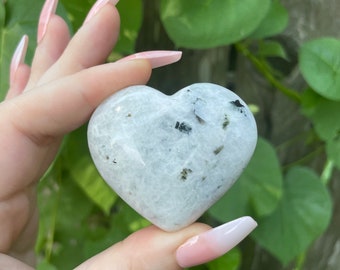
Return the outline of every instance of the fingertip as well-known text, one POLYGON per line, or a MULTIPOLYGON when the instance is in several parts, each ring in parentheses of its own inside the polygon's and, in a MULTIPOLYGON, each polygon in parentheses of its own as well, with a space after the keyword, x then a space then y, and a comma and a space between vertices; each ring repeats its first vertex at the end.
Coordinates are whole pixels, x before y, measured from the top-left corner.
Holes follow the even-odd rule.
POLYGON ((182 267, 190 267, 208 262, 221 256, 226 253, 234 247, 256 228, 257 224, 251 217, 245 216, 229 222, 200 234, 196 235, 188 240, 176 250, 176 259, 178 264, 182 267))
POLYGON ((110 4, 114 6, 120 1, 118 0, 97 0, 90 10, 87 16, 84 21, 84 25, 85 24, 91 20, 105 5, 110 4))
POLYGON ((194 235, 202 233, 212 228, 205 224, 199 223, 195 223, 179 231, 173 232, 166 232, 157 227, 152 225, 134 233, 121 242, 117 243, 101 253, 91 258, 76 268, 77 270, 84 269, 88 270, 103 269, 108 266, 113 269, 158 270, 158 269, 167 270, 181 269, 176 260, 175 256, 177 247, 194 235))
POLYGON ((16 76, 17 70, 19 66, 20 65, 24 63, 27 51, 29 38, 28 37, 27 35, 24 35, 21 39, 15 51, 11 60, 10 69, 10 84, 12 85, 14 81, 16 76))
POLYGON ((46 0, 41 11, 39 19, 37 34, 37 42, 40 43, 44 37, 47 30, 48 25, 53 14, 55 14, 57 8, 58 2, 58 0, 46 0))
POLYGON ((145 59, 149 61, 151 65, 152 69, 165 66, 176 62, 180 60, 182 56, 182 52, 180 51, 166 51, 162 50, 164 51, 147 51, 133 54, 123 58, 117 61, 117 62, 126 61, 130 61, 136 59, 145 59))
POLYGON ((21 94, 24 90, 26 86, 29 79, 30 74, 30 70, 31 70, 29 66, 25 64, 20 64, 17 68, 16 72, 15 77, 11 83, 10 88, 8 91, 5 99, 7 100, 11 98, 15 97, 21 94))
POLYGON ((32 63, 32 68, 31 77, 28 84, 30 86, 34 85, 40 80, 43 75, 60 57, 64 51, 68 44, 70 39, 70 33, 67 25, 63 18, 57 15, 52 14, 47 27, 46 31, 42 40, 38 43, 32 63))

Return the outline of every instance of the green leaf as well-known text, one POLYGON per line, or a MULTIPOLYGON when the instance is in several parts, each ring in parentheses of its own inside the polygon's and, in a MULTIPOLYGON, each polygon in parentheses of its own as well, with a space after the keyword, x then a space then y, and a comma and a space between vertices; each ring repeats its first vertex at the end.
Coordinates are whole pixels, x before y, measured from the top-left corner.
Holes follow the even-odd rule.
POLYGON ((105 183, 99 174, 93 163, 88 150, 86 132, 86 126, 83 127, 72 133, 70 135, 64 148, 64 152, 63 157, 70 174, 72 178, 89 198, 106 213, 108 213, 118 197, 116 193, 105 183))
POLYGON ((329 158, 334 161, 336 166, 340 169, 340 120, 336 117, 331 117, 336 115, 340 115, 340 101, 334 101, 326 99, 311 90, 307 90, 302 96, 302 106, 303 112, 312 122, 315 130, 319 137, 325 141, 326 141, 326 151, 329 158))
MULTIPOLYGON (((120 18, 120 35, 117 43, 114 49, 115 52, 121 54, 129 54, 134 52, 135 44, 141 25, 143 16, 142 4, 142 0, 131 0, 127 1, 121 1, 117 4, 117 8, 119 12, 120 18)), ((74 30, 77 31, 83 24, 84 20, 92 6, 96 2, 93 0, 71 0, 73 1, 65 0, 61 0, 66 9, 74 30)))
POLYGON ((234 248, 224 255, 208 263, 207 262, 208 269, 213 270, 236 270, 240 268, 241 262, 241 253, 239 249, 235 248, 234 248))
POLYGON ((177 47, 198 48, 209 48, 229 44, 246 38, 250 33, 254 31, 266 15, 270 7, 271 0, 245 0, 241 1, 233 0, 161 0, 161 19, 168 34, 177 47))
POLYGON ((334 161, 335 166, 339 169, 340 169, 340 130, 337 135, 332 139, 327 141, 326 146, 326 151, 329 159, 333 161, 334 161))
POLYGON ((143 15, 143 11, 142 0, 130 0, 128 1, 120 1, 117 6, 120 16, 121 20, 121 24, 120 35, 117 43, 113 51, 123 54, 129 54, 135 52, 135 45, 138 35, 142 23, 143 15))
POLYGON ((275 41, 262 41, 264 42, 260 42, 259 45, 258 54, 262 57, 279 57, 287 60, 287 55, 285 50, 281 44, 279 42, 275 41))
POLYGON ((254 214, 257 216, 264 216, 269 214, 274 211, 281 197, 282 189, 282 176, 279 162, 274 149, 270 144, 263 139, 259 138, 254 154, 249 164, 243 173, 240 178, 221 200, 216 203, 209 211, 209 212, 213 217, 222 222, 236 218, 240 216, 254 214))
POLYGON ((289 19, 288 12, 285 7, 281 4, 279 0, 273 0, 271 4, 270 8, 264 19, 262 20, 260 24, 256 29, 250 36, 250 38, 257 39, 261 39, 279 34, 280 33, 287 27, 289 19))
POLYGON ((36 269, 39 270, 57 270, 57 267, 53 265, 46 260, 42 260, 44 261, 40 261, 38 264, 36 269))
POLYGON ((59 269, 72 269, 76 263, 80 263, 84 259, 82 251, 82 244, 85 240, 86 231, 89 226, 88 218, 95 207, 94 205, 68 176, 64 171, 62 162, 59 159, 54 169, 46 179, 39 183, 38 195, 39 213, 40 215, 38 240, 36 246, 37 253, 43 255, 45 260, 54 265, 59 269), (72 250, 77 250, 76 255, 72 250))
POLYGON ((303 111, 305 115, 309 117, 312 121, 314 125, 315 130, 320 137, 324 140, 329 140, 333 139, 338 136, 338 134, 340 131, 340 122, 338 117, 332 117, 335 116, 340 115, 340 102, 329 100, 321 97, 317 98, 314 94, 314 97, 307 93, 310 104, 303 106, 303 111), (315 100, 312 106, 311 101, 313 97, 315 100))
POLYGON ((44 1, 43 0, 31 1, 27 9, 27 0, 8 0, 0 3, 1 10, 0 11, 0 102, 4 98, 9 86, 9 69, 11 58, 21 38, 26 33, 30 39, 30 46, 28 47, 26 60, 27 64, 31 61, 36 43, 35 39, 36 35, 36 28, 38 23, 39 13, 44 1))
POLYGON ((340 40, 333 38, 323 38, 315 40, 303 44, 299 53, 299 63, 302 74, 307 82, 313 89, 315 91, 322 96, 332 100, 340 101, 340 40))
POLYGON ((74 165, 70 173, 73 179, 91 200, 107 214, 109 213, 118 196, 102 179, 93 163, 91 158, 87 155, 79 158, 78 162, 74 165))
MULTIPOLYGON (((25 33, 29 36, 29 44, 25 60, 26 63, 30 64, 32 60, 36 46, 36 33, 40 11, 44 3, 44 0, 38 0, 27 2, 27 0, 9 0, 5 1, 0 1, 0 76, 0 101, 3 100, 9 87, 9 69, 12 56, 20 40, 25 33)), ((57 11, 61 16, 66 17, 65 11, 62 5, 59 5, 57 11)))
POLYGON ((331 217, 331 198, 326 188, 321 182, 318 176, 309 169, 301 167, 293 167, 287 174, 284 183, 284 191, 282 199, 277 209, 269 216, 258 220, 258 228, 254 231, 253 235, 257 242, 279 259, 283 264, 287 264, 295 257, 306 250, 311 243, 327 228, 331 217))
POLYGON ((74 32, 78 30, 82 25, 87 14, 95 2, 95 0, 61 0, 60 2, 65 8, 67 13, 67 17, 68 17, 74 31, 74 32))

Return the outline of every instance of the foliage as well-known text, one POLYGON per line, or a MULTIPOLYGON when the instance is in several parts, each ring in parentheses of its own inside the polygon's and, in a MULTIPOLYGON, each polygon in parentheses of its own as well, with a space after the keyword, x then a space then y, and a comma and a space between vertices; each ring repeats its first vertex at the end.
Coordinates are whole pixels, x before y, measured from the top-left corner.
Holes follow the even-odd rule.
POLYGON ((326 228, 330 219, 331 201, 327 190, 321 182, 319 177, 308 168, 300 167, 297 166, 290 169, 286 175, 283 187, 283 196, 277 208, 271 214, 257 220, 261 226, 254 232, 253 236, 258 243, 266 248, 276 256, 281 262, 286 263, 290 262, 295 256, 304 252, 315 238, 321 234, 326 228))
MULTIPOLYGON (((0 1, 0 67, 0 100, 4 99, 5 91, 8 87, 8 69, 11 56, 13 53, 16 46, 22 35, 27 34, 32 37, 34 37, 36 32, 36 19, 39 15, 39 11, 41 7, 40 3, 36 2, 33 3, 30 9, 25 8, 25 3, 22 1, 9 1, 5 3, 0 1), (18 8, 20 2, 20 6, 23 8, 18 8)), ((31 59, 34 52, 35 44, 33 44, 28 49, 27 56, 31 59)))
MULTIPOLYGON (((244 55, 271 85, 300 106, 302 114, 313 124, 309 132, 314 143, 321 144, 326 159, 324 172, 319 176, 304 164, 287 168, 279 160, 276 147, 264 138, 260 138, 252 160, 238 181, 226 195, 204 215, 204 219, 214 224, 224 222, 242 215, 252 215, 260 224, 251 237, 254 243, 266 249, 283 264, 294 262, 297 257, 306 252, 311 243, 325 230, 330 220, 332 207, 327 185, 333 170, 340 167, 340 121, 335 116, 340 114, 340 41, 330 37, 310 41, 302 45, 299 54, 299 66, 308 86, 304 89, 290 89, 283 84, 274 68, 269 64, 268 57, 288 58, 283 46, 270 38, 281 33, 288 24, 288 13, 279 0, 248 0, 244 1, 222 0, 161 0, 160 17, 169 36, 176 46, 192 49, 204 48, 211 49, 217 46, 234 46, 239 54, 244 55), (257 50, 251 50, 255 43, 257 50)), ((86 147, 86 126, 68 136, 57 159, 39 186, 39 197, 41 218, 39 235, 36 250, 40 257, 39 269, 70 269, 83 260, 122 239, 132 232, 148 224, 118 197, 101 179, 94 167, 86 147)), ((31 61, 34 50, 37 20, 43 1, 39 0, 32 1, 28 10, 26 0, 9 0, 0 2, 0 100, 4 97, 8 84, 8 69, 11 56, 18 41, 25 32, 31 40, 26 61, 31 61)), ((121 37, 114 54, 120 55, 133 52, 142 20, 142 4, 140 0, 131 0, 118 3, 122 21, 121 37)), ((57 12, 69 21, 75 32, 80 26, 94 0, 63 0, 57 12)), ((192 269, 238 269, 242 262, 242 252, 237 248, 226 255, 208 264, 192 269)))
POLYGON ((254 0, 236 1, 232 0, 218 1, 203 1, 189 0, 185 1, 177 0, 161 0, 161 17, 165 27, 170 37, 178 47, 199 48, 209 48, 234 42, 242 39, 254 31, 266 15, 270 6, 270 0, 254 0), (255 8, 258 12, 252 12, 255 8), (256 8, 261 5, 261 9, 256 8))

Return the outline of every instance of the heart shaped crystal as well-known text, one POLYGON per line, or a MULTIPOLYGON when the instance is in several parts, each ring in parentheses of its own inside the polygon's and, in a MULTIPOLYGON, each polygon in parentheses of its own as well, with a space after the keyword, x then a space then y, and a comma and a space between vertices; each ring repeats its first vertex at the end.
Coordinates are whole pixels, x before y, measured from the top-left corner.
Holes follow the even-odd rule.
POLYGON ((199 83, 186 87, 170 97, 156 90, 146 86, 132 86, 118 92, 107 99, 98 107, 92 116, 88 128, 88 143, 93 160, 102 177, 117 193, 124 200, 139 213, 157 226, 167 231, 178 230, 192 223, 227 191, 239 176, 251 158, 257 141, 257 132, 255 120, 245 103, 234 93, 220 86, 207 83, 199 83))

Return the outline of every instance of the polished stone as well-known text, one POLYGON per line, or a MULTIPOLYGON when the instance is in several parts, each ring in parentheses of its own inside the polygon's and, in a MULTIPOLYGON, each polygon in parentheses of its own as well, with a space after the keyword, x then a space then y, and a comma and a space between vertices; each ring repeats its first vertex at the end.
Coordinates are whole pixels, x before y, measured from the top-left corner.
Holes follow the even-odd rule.
POLYGON ((148 86, 133 86, 120 91, 110 97, 99 106, 91 117, 88 128, 88 143, 93 160, 100 174, 119 196, 138 212, 157 226, 167 231, 178 230, 194 222, 231 187, 246 166, 252 155, 257 141, 257 130, 254 118, 244 101, 234 93, 218 85, 206 83, 199 83, 188 86, 170 97, 148 86))

